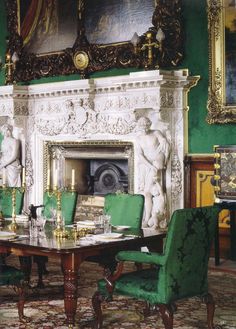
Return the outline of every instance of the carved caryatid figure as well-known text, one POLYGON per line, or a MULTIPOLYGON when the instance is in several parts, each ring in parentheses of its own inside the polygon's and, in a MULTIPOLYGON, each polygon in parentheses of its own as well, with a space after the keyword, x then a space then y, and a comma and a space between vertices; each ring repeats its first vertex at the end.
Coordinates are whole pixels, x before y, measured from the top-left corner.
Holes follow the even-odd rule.
POLYGON ((146 227, 160 227, 165 219, 167 206, 166 203, 166 196, 163 187, 163 177, 165 174, 166 167, 170 151, 170 145, 167 139, 160 130, 151 130, 151 121, 146 117, 141 117, 137 123, 138 142, 137 145, 138 158, 139 178, 139 192, 145 196, 145 212, 143 226, 146 227))
POLYGON ((14 138, 12 134, 13 128, 10 124, 6 124, 1 127, 0 131, 4 137, 1 145, 0 162, 0 169, 1 171, 5 169, 6 179, 6 185, 13 187, 16 187, 21 186, 21 175, 20 152, 20 140, 14 138))

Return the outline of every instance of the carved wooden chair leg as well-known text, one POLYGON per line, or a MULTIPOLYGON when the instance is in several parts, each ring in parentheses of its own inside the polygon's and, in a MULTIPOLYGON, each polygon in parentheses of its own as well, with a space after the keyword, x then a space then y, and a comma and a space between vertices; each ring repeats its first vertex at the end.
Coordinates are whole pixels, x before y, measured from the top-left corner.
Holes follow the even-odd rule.
POLYGON ((92 299, 92 303, 95 314, 95 316, 94 329, 100 329, 102 328, 103 320, 101 304, 103 300, 104 302, 104 297, 97 291, 96 291, 93 296, 92 299))
POLYGON ((38 288, 43 289, 45 287, 43 281, 43 277, 45 265, 45 257, 41 256, 34 256, 34 261, 37 265, 38 271, 38 282, 37 286, 38 288))
POLYGON ((27 282, 28 286, 30 284, 30 280, 32 264, 31 256, 19 256, 19 260, 21 269, 22 270, 24 274, 24 278, 25 282, 27 282))
POLYGON ((160 304, 156 305, 158 306, 159 313, 161 314, 162 320, 165 327, 165 329, 173 329, 173 313, 174 307, 171 306, 173 305, 160 304))
POLYGON ((135 262, 136 269, 138 270, 142 270, 143 266, 141 263, 135 262))
POLYGON ((18 287, 17 289, 18 291, 19 299, 17 304, 18 308, 18 313, 20 321, 22 321, 24 318, 24 310, 25 296, 24 292, 22 288, 23 287, 18 287))
POLYGON ((209 292, 207 295, 203 297, 203 301, 206 303, 207 309, 207 319, 208 329, 214 329, 213 319, 214 317, 215 307, 215 303, 213 297, 209 292))
POLYGON ((151 315, 151 306, 149 302, 145 301, 145 305, 144 312, 143 313, 145 317, 147 317, 151 315))
POLYGON ((20 286, 15 287, 15 289, 18 295, 18 301, 17 305, 18 309, 18 313, 20 322, 27 322, 31 320, 25 316, 24 313, 25 295, 25 290, 23 286, 24 285, 20 285, 20 286))

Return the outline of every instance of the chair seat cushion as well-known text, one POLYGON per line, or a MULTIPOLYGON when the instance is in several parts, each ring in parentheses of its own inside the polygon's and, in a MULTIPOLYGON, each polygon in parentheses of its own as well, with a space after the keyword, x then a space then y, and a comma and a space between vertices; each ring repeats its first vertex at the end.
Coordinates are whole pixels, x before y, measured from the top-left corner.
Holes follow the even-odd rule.
MULTIPOLYGON (((157 297, 157 287, 158 271, 157 267, 152 269, 146 269, 129 273, 123 274, 115 283, 115 287, 113 293, 118 294, 129 296, 143 300, 146 300, 153 304, 157 303, 156 295, 157 297)), ((109 297, 109 293, 107 292, 106 285, 106 281, 101 279, 98 283, 98 288, 101 293, 107 297, 109 297)))
POLYGON ((24 280, 24 276, 23 272, 11 266, 3 265, 1 265, 0 268, 0 285, 15 285, 19 283, 23 280, 24 280))

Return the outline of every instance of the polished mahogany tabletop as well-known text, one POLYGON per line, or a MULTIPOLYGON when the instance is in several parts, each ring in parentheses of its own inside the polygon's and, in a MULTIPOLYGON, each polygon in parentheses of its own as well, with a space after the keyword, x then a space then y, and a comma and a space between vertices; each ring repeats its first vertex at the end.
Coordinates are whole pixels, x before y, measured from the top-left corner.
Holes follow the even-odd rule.
MULTIPOLYGON (((114 227, 111 232, 118 234, 113 238, 103 239, 99 239, 100 233, 102 237, 104 233, 98 230, 100 229, 95 230, 95 233, 89 234, 84 238, 75 238, 72 226, 66 226, 65 229, 68 234, 68 238, 58 238, 54 236, 53 232, 55 228, 50 222, 46 224, 42 232, 39 232, 37 237, 30 236, 29 225, 27 222, 18 224, 18 228, 14 231, 15 237, 2 239, 0 234, 0 246, 18 247, 23 249, 34 250, 35 252, 39 251, 47 253, 62 253, 75 252, 79 253, 88 249, 90 250, 102 248, 109 248, 113 246, 118 246, 122 247, 127 245, 132 246, 149 243, 156 240, 157 236, 160 240, 166 235, 165 231, 156 230, 148 228, 138 230, 134 229, 126 229, 122 231, 117 231, 114 227)), ((0 230, 4 232, 12 232, 9 228, 10 220, 5 220, 4 226, 0 230)))

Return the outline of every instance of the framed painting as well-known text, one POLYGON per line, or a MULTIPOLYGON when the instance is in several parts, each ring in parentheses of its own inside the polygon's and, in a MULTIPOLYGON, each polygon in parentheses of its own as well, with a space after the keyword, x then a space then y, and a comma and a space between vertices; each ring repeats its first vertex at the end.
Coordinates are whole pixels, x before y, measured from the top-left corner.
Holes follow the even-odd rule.
POLYGON ((236 69, 236 0, 208 0, 208 20, 209 42, 209 83, 208 106, 208 111, 207 122, 211 124, 214 123, 236 123, 236 77, 235 73, 236 69))
POLYGON ((40 1, 24 0, 17 0, 18 18, 18 34, 22 37, 23 43, 24 51, 28 53, 43 54, 61 51, 61 50, 72 46, 77 36, 77 1, 73 0, 61 1, 46 1, 38 0, 40 1))
POLYGON ((182 4, 181 0, 135 0, 12 0, 5 0, 6 5, 9 39, 7 51, 11 59, 14 53, 19 60, 12 66, 12 70, 7 80, 9 84, 13 82, 25 82, 43 77, 79 73, 82 78, 89 77, 90 73, 116 68, 123 68, 132 67, 149 69, 171 67, 176 66, 183 57, 183 47, 182 4))

